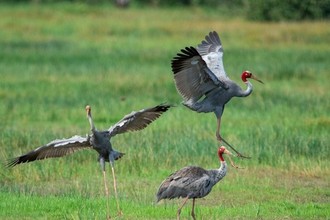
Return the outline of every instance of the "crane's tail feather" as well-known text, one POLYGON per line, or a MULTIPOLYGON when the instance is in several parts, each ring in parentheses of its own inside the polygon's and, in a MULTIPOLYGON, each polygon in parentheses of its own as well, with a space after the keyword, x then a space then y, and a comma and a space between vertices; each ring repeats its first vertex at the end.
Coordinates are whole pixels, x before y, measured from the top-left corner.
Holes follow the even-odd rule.
POLYGON ((117 160, 121 159, 125 154, 126 153, 119 152, 115 150, 112 150, 110 153, 109 157, 103 158, 105 157, 101 157, 99 154, 98 161, 99 161, 103 159, 104 161, 109 162, 110 162, 111 166, 115 165, 114 164, 114 161, 117 160))
POLYGON ((116 151, 112 151, 113 156, 115 160, 118 160, 126 154, 121 152, 116 151))

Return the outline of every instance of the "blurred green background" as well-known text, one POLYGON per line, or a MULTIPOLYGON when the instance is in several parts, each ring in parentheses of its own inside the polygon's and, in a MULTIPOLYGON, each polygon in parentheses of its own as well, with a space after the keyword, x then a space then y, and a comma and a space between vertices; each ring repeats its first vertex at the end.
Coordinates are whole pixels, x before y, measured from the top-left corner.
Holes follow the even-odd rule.
MULTIPOLYGON (((272 10, 282 11, 278 1, 264 1, 270 4, 264 4, 260 1, 187 1, 168 6, 162 1, 131 1, 128 7, 119 7, 113 2, 76 1, 56 3, 50 1, 2 2, 0 6, 0 158, 4 165, 8 158, 12 158, 58 138, 70 137, 75 134, 84 135, 90 131, 84 108, 87 103, 92 106, 96 128, 106 129, 132 111, 165 102, 177 105, 144 131, 116 136, 112 139, 113 147, 126 154, 116 165, 120 201, 124 214, 120 219, 173 219, 180 199, 155 205, 155 194, 161 181, 174 171, 188 165, 198 165, 207 169, 219 167, 216 152, 218 144, 215 139, 216 117, 212 114, 197 114, 184 107, 174 85, 170 64, 172 58, 185 46, 195 46, 212 30, 219 32, 224 48, 224 64, 229 77, 244 87, 240 79, 241 71, 248 69, 264 81, 264 85, 254 82, 254 92, 247 98, 235 98, 228 103, 222 118, 222 135, 240 151, 251 156, 251 160, 235 159, 235 163, 246 169, 238 170, 230 167, 227 175, 205 199, 198 200, 196 214, 199 219, 325 219, 330 216, 329 167, 330 96, 329 91, 329 79, 330 29, 327 12, 320 16, 294 17, 279 16, 279 12, 271 12, 278 18, 258 17, 260 8, 251 6, 257 3, 272 10), (269 7, 272 3, 280 7, 269 7)), ((102 219, 105 215, 105 202, 102 176, 95 152, 86 150, 64 158, 39 161, 9 169, 2 167, 0 171, 0 217, 6 219, 27 219, 38 218, 59 219, 102 219)), ((328 10, 328 1, 284 1, 288 4, 309 4, 321 10, 328 10)), ((301 9, 286 6, 284 11, 294 10, 298 15, 301 9)), ((183 218, 189 218, 189 207, 182 212, 183 218)), ((111 195, 111 212, 115 213, 114 199, 111 195)), ((110 187, 112 180, 108 171, 110 187)))

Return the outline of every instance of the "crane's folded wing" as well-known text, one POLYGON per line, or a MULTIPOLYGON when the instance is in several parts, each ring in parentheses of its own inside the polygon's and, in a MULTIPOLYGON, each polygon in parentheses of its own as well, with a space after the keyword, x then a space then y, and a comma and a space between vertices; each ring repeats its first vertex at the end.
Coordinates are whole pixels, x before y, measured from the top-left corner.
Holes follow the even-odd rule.
POLYGON ((182 197, 187 197, 191 192, 195 191, 199 191, 198 188, 205 185, 205 184, 209 184, 209 179, 208 172, 204 169, 200 167, 192 166, 187 166, 173 173, 162 182, 157 193, 157 201, 167 198, 170 199, 182 197))

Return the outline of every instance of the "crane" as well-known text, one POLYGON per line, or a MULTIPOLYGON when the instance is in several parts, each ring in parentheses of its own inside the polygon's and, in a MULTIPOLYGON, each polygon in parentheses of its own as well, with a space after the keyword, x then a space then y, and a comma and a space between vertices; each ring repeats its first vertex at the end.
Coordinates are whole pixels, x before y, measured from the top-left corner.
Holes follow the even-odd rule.
MULTIPOLYGON (((197 198, 203 198, 211 192, 213 186, 217 183, 226 175, 227 169, 227 165, 223 157, 223 154, 233 155, 224 146, 218 147, 218 156, 221 164, 219 169, 206 170, 200 167, 196 166, 188 166, 181 169, 173 173, 162 182, 159 188, 156 196, 158 202, 163 199, 184 198, 183 203, 179 207, 177 213, 177 219, 180 219, 181 208, 187 203, 188 199, 192 199, 192 206, 191 215, 193 218, 195 220, 195 212, 194 214, 195 200, 197 198)), ((231 162, 232 166, 236 167, 233 163, 231 159, 229 158, 231 162)))
POLYGON ((114 162, 122 157, 125 154, 118 151, 113 148, 110 141, 115 135, 124 133, 130 131, 135 131, 142 130, 159 117, 171 107, 170 105, 161 104, 154 107, 143 109, 136 112, 134 111, 127 115, 107 130, 99 131, 96 128, 94 124, 91 112, 91 106, 87 105, 86 108, 87 117, 90 125, 91 133, 85 137, 82 137, 78 135, 65 139, 56 139, 47 144, 37 148, 27 153, 8 161, 7 167, 13 167, 19 164, 49 158, 62 157, 82 149, 93 149, 97 151, 99 155, 98 159, 102 169, 105 189, 106 196, 108 197, 109 191, 106 183, 105 162, 109 162, 111 166, 113 178, 116 201, 117 205, 118 213, 121 214, 118 201, 117 192, 117 187, 114 169, 114 162))
POLYGON ((253 79, 261 83, 264 83, 249 71, 243 71, 241 78, 248 88, 244 90, 237 84, 228 77, 224 69, 223 62, 223 49, 218 33, 214 31, 209 33, 202 42, 198 45, 197 49, 193 47, 186 47, 172 59, 171 65, 175 83, 177 90, 184 100, 182 104, 190 109, 199 113, 204 112, 202 113, 214 112, 217 119, 216 137, 219 142, 223 141, 236 152, 238 157, 245 157, 237 151, 221 137, 220 132, 221 119, 224 109, 226 103, 230 101, 232 97, 245 97, 250 95, 253 89, 251 82, 247 79, 253 79))

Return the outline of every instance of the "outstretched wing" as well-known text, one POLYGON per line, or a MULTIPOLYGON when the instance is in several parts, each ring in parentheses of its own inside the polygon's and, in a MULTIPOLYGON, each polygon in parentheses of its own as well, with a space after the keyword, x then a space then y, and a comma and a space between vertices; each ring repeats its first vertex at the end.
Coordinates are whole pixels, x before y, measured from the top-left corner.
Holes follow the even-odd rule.
POLYGON ((174 76, 176 87, 181 96, 187 101, 191 99, 195 101, 199 100, 203 95, 220 86, 224 88, 228 88, 222 81, 218 79, 214 73, 209 69, 206 63, 202 58, 198 52, 194 47, 187 47, 181 50, 182 53, 178 53, 177 56, 172 59, 172 69, 174 76))
POLYGON ((110 136, 114 136, 118 134, 124 133, 128 131, 135 131, 144 129, 146 127, 159 117, 171 107, 171 105, 161 104, 154 107, 140 110, 136 112, 134 111, 127 115, 122 119, 114 125, 109 128, 108 131, 110 135, 110 136))
POLYGON ((227 78, 226 72, 225 72, 223 64, 223 49, 220 38, 219 39, 218 33, 214 31, 209 33, 202 42, 198 45, 197 50, 202 57, 203 59, 206 63, 208 67, 216 76, 219 80, 221 80, 227 78))
POLYGON ((10 160, 7 164, 7 167, 12 167, 18 164, 22 163, 31 162, 36 160, 40 160, 48 158, 61 157, 72 153, 78 150, 86 148, 90 148, 90 146, 88 138, 79 136, 73 136, 73 137, 66 139, 58 139, 51 142, 43 146, 37 148, 25 154, 10 160))

